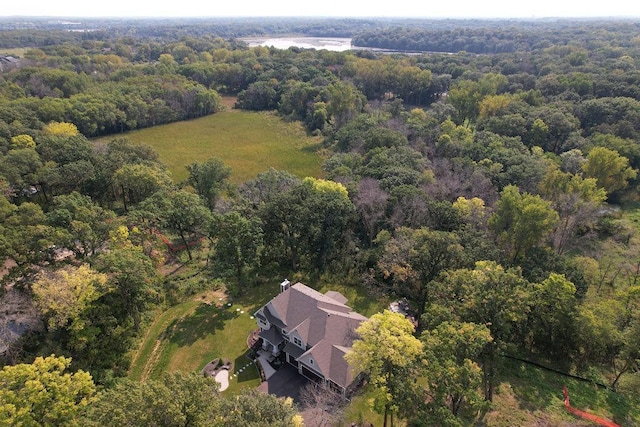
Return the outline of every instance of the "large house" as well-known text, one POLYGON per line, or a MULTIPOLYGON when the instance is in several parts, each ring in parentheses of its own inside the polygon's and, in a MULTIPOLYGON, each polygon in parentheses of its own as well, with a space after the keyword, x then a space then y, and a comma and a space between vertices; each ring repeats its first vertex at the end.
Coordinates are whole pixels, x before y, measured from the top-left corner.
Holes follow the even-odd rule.
POLYGON ((356 335, 354 331, 367 318, 355 312, 345 304, 348 299, 338 292, 332 291, 323 294, 300 283, 292 284, 286 279, 281 285, 279 294, 255 313, 260 331, 263 350, 268 351, 274 356, 284 355, 286 362, 296 367, 300 374, 314 381, 322 383, 343 394, 347 393, 354 379, 350 368, 344 357, 350 350, 356 335))

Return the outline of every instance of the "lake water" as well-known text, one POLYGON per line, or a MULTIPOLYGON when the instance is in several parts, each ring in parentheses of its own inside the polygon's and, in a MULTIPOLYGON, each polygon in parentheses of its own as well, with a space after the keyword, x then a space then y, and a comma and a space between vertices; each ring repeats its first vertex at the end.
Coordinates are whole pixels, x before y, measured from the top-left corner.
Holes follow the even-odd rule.
POLYGON ((290 47, 295 47, 307 49, 315 49, 319 50, 323 49, 331 51, 366 50, 388 54, 395 53, 401 53, 409 55, 416 55, 421 53, 417 52, 400 51, 388 49, 378 48, 360 47, 351 45, 352 39, 348 38, 314 37, 265 37, 259 38, 243 38, 240 39, 247 43, 249 47, 255 47, 259 46, 272 47, 279 49, 287 49, 290 47))
POLYGON ((296 47, 308 49, 312 48, 320 50, 324 49, 332 51, 344 51, 352 49, 351 42, 352 38, 333 38, 311 37, 293 37, 291 38, 283 37, 281 38, 243 38, 242 40, 246 42, 249 47, 263 46, 268 47, 274 47, 278 49, 287 49, 290 47, 296 47))

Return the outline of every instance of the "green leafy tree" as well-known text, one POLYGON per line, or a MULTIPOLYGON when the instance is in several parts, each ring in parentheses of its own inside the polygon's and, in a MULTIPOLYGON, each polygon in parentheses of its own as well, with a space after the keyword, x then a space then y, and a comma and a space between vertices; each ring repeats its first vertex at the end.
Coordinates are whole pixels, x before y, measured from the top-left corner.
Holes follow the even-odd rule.
POLYGON ((225 399, 220 399, 220 412, 213 425, 217 427, 236 426, 259 427, 303 427, 303 418, 297 413, 296 408, 291 398, 279 398, 270 394, 264 394, 254 389, 252 390, 244 391, 235 396, 225 399))
POLYGON ((94 255, 98 250, 108 240, 109 234, 116 225, 114 213, 93 202, 91 198, 76 192, 66 195, 59 195, 54 198, 52 209, 47 215, 48 223, 54 226, 67 231, 69 237, 63 245, 73 252, 77 257, 82 258, 94 255))
POLYGON ((457 417, 465 404, 469 413, 488 408, 481 393, 482 379, 482 370, 478 363, 481 355, 485 348, 492 340, 489 329, 485 326, 472 323, 448 322, 443 322, 434 329, 424 331, 420 338, 424 345, 423 371, 428 383, 426 393, 429 398, 424 404, 424 414, 420 413, 420 419, 426 415, 427 419, 435 425, 464 425, 457 417), (445 407, 449 411, 442 411, 445 407))
POLYGON ((237 212, 231 212, 226 214, 214 216, 210 228, 210 237, 214 240, 215 254, 214 252, 215 269, 225 272, 230 271, 232 275, 237 281, 240 293, 244 292, 244 286, 247 281, 247 272, 258 270, 260 263, 260 255, 263 245, 263 235, 261 225, 257 218, 248 218, 237 212))
POLYGON ((561 274, 553 273, 539 284, 534 284, 531 297, 531 313, 529 317, 529 325, 527 329, 530 333, 532 347, 539 351, 552 357, 565 358, 573 356, 573 352, 576 347, 576 327, 577 311, 576 286, 561 274))
POLYGON ((285 193, 277 194, 260 207, 259 214, 262 219, 265 243, 264 258, 286 263, 295 271, 302 267, 318 272, 323 272, 327 266, 344 254, 349 240, 349 233, 355 209, 348 196, 346 188, 341 184, 332 181, 306 178, 303 182, 285 193))
POLYGON ((139 205, 138 212, 150 219, 152 223, 165 230, 177 233, 190 260, 194 259, 190 247, 193 243, 207 234, 211 220, 211 214, 198 195, 182 190, 178 191, 161 191, 155 193, 139 205))
POLYGON ((0 372, 0 424, 10 426, 82 426, 81 416, 95 398, 96 388, 89 373, 82 371, 71 373, 65 372, 71 363, 71 358, 51 356, 44 358, 38 356, 32 364, 20 364, 12 366, 5 366, 0 372))
POLYGON ((106 390, 99 395, 97 401, 92 405, 84 422, 88 426, 129 426, 148 427, 165 426, 169 427, 188 426, 201 427, 215 425, 220 403, 220 398, 217 391, 217 384, 210 378, 206 378, 195 373, 183 373, 179 371, 166 375, 160 380, 148 380, 142 383, 126 379, 117 382, 115 386, 106 390))
POLYGON ((269 394, 260 393, 256 390, 244 391, 228 398, 218 395, 217 384, 213 380, 194 373, 177 372, 165 375, 161 380, 148 380, 143 383, 127 380, 120 381, 112 388, 102 393, 92 406, 85 421, 87 426, 125 426, 154 427, 158 426, 177 427, 189 426, 200 427, 224 427, 228 426, 267 427, 302 427, 302 420, 290 399, 281 399, 269 394))
POLYGON ((366 102, 364 97, 353 84, 341 81, 337 81, 329 85, 327 89, 329 96, 329 101, 326 110, 330 117, 336 129, 338 129, 362 111, 366 102))
POLYGON ((550 202, 543 199, 539 196, 520 192, 516 186, 508 185, 500 194, 500 198, 496 204, 494 212, 489 219, 489 226, 503 244, 508 255, 514 260, 525 256, 527 251, 540 244, 550 235, 558 220, 558 215, 551 206, 550 202))
POLYGON ((32 286, 35 300, 39 308, 48 319, 49 329, 68 328, 78 331, 83 328, 85 322, 84 313, 91 304, 107 291, 107 276, 97 272, 87 265, 76 267, 69 266, 52 272, 41 272, 32 286))
POLYGON ((96 261, 96 269, 102 273, 108 275, 111 291, 106 297, 114 308, 114 315, 121 311, 133 321, 135 330, 139 331, 142 315, 151 304, 159 300, 159 275, 151 259, 140 250, 136 248, 115 248, 100 255, 96 261))
POLYGON ((493 396, 495 368, 495 358, 499 351, 522 340, 519 336, 519 331, 528 318, 532 288, 530 283, 523 278, 520 270, 513 268, 507 269, 492 261, 478 261, 473 269, 462 269, 446 271, 433 285, 437 304, 447 308, 450 314, 460 322, 469 322, 488 326, 494 341, 488 344, 482 356, 483 384, 485 399, 492 400, 493 396))
POLYGON ((579 361, 581 366, 588 362, 601 364, 609 369, 613 375, 612 388, 617 388, 620 380, 624 374, 638 370, 640 359, 640 286, 632 286, 619 292, 611 298, 602 298, 586 302, 579 307, 577 317, 579 348, 579 361))
POLYGON ((0 173, 8 182, 14 192, 20 194, 23 190, 28 191, 29 187, 38 184, 38 173, 43 165, 42 160, 34 148, 23 148, 19 149, 12 149, 5 155, 0 157, 0 173))
POLYGON ((359 338, 354 342, 352 350, 344 357, 354 370, 354 374, 365 373, 376 391, 374 408, 384 416, 384 426, 386 427, 389 416, 393 419, 393 414, 402 409, 407 410, 411 400, 406 394, 412 387, 413 380, 418 361, 423 349, 423 343, 413 336, 414 327, 410 321, 400 314, 385 310, 384 312, 375 314, 355 330, 359 338))
POLYGON ((113 182, 115 187, 121 195, 125 210, 131 206, 139 203, 156 192, 165 189, 171 188, 172 184, 172 180, 166 172, 158 167, 142 164, 126 164, 116 170, 113 176, 113 182))
POLYGON ((480 112, 480 103, 484 95, 481 91, 479 83, 469 80, 461 80, 452 86, 448 94, 447 101, 456 108, 456 114, 455 119, 456 123, 460 125, 464 124, 468 121, 474 121, 478 116, 480 112))
POLYGON ((464 249, 460 244, 459 239, 454 233, 431 230, 427 228, 413 229, 402 227, 397 229, 394 237, 385 243, 382 255, 378 261, 377 265, 384 279, 391 283, 395 292, 410 298, 417 303, 417 315, 420 320, 429 301, 430 282, 436 278, 441 272, 450 269, 461 267, 464 256, 464 249))
POLYGON ((30 269, 45 262, 50 263, 55 262, 55 244, 64 240, 66 232, 46 224, 46 217, 40 206, 29 202, 25 202, 17 206, 9 202, 4 196, 0 196, 0 257, 12 259, 20 269, 30 269))
POLYGON ((614 192, 625 188, 628 184, 629 180, 634 179, 637 175, 637 171, 629 166, 627 158, 620 155, 617 151, 609 149, 605 147, 595 147, 589 151, 583 167, 583 170, 586 177, 595 178, 599 187, 603 187, 609 196, 614 192))
POLYGON ((242 197, 242 201, 248 205, 252 209, 256 210, 260 207, 270 202, 275 198, 283 194, 300 185, 301 180, 287 171, 282 171, 272 168, 261 173, 253 180, 249 180, 240 186, 239 192, 242 197))
POLYGON ((597 210, 606 199, 606 191, 597 185, 596 178, 584 178, 578 174, 566 173, 555 167, 551 167, 540 184, 540 191, 541 195, 552 202, 552 207, 558 212, 559 220, 553 233, 553 245, 557 252, 561 254, 576 245, 578 230, 591 228, 595 222, 597 210))
POLYGON ((231 168, 225 165, 221 159, 217 158, 212 158, 204 162, 197 162, 189 164, 187 168, 189 175, 187 182, 193 187, 203 200, 206 206, 212 211, 215 209, 216 202, 220 195, 221 191, 228 187, 227 179, 231 176, 231 168))

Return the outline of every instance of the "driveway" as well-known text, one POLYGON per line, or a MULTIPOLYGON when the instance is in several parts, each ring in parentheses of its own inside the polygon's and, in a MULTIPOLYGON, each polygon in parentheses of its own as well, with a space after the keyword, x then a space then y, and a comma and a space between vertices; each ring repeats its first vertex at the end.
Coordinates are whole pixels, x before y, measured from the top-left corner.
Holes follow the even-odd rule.
POLYGON ((268 380, 260 384, 257 390, 280 397, 289 397, 293 398, 294 402, 299 403, 299 393, 302 387, 310 381, 299 374, 296 368, 286 363, 275 372, 268 380))

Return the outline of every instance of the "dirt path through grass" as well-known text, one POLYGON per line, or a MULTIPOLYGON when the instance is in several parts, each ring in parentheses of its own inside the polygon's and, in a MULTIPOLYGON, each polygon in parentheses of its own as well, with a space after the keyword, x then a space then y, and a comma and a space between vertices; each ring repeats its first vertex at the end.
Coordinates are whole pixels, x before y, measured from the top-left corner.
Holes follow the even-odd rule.
MULTIPOLYGON (((242 303, 228 304, 222 292, 209 292, 194 296, 191 300, 181 303, 162 312, 157 313, 155 319, 149 326, 133 358, 129 372, 129 378, 138 381, 144 381, 148 379, 156 379, 166 372, 180 371, 197 372, 208 362, 216 358, 232 361, 239 368, 249 362, 247 358, 247 337, 257 326, 253 314, 257 306, 254 300, 256 293, 242 303)), ((259 377, 257 371, 249 376, 247 372, 234 376, 235 382, 230 388, 234 389, 259 383, 259 377)), ((260 296, 258 304, 263 304, 271 295, 260 296)))
POLYGON ((161 353, 161 349, 165 341, 178 324, 180 319, 184 318, 188 313, 194 309, 196 305, 196 301, 189 301, 167 309, 158 315, 154 321, 149 327, 144 337, 140 346, 133 357, 129 371, 129 377, 134 380, 143 381, 148 378, 157 363, 161 353), (167 329, 171 327, 171 331, 167 329))

